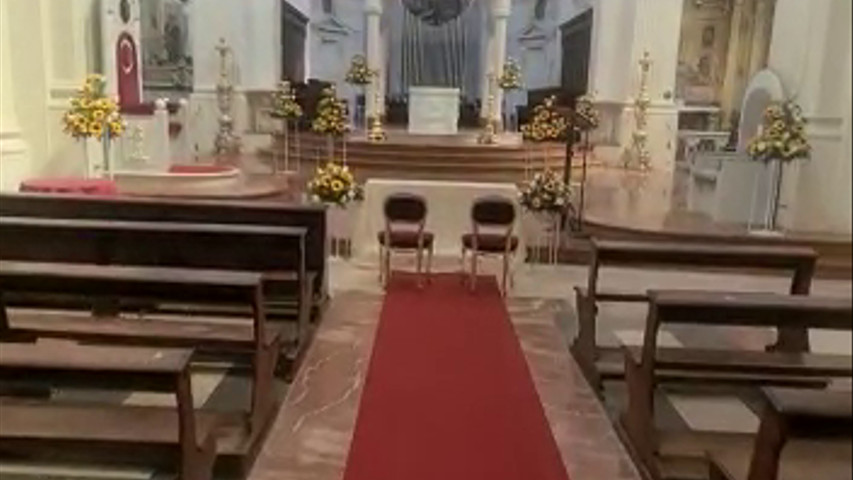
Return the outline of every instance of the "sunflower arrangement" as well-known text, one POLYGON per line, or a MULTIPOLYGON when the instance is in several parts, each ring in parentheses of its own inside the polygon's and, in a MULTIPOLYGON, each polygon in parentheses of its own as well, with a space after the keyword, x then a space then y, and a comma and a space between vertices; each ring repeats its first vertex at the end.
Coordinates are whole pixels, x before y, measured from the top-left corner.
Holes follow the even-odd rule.
POLYGON ((536 142, 559 141, 564 140, 567 134, 569 126, 567 119, 556 111, 555 104, 556 98, 553 96, 546 98, 543 104, 536 106, 533 111, 533 116, 529 123, 528 123, 521 128, 524 139, 536 142))
POLYGON ((125 126, 116 102, 105 94, 106 81, 102 75, 90 75, 74 97, 70 101, 70 108, 63 116, 64 131, 77 139, 86 138, 94 138, 99 139, 119 137, 124 132, 125 126))
POLYGON ((792 101, 771 104, 765 111, 762 125, 758 134, 748 143, 747 152, 753 159, 765 161, 776 159, 787 161, 802 158, 809 158, 811 147, 806 137, 805 130, 807 122, 802 113, 801 107, 792 101))
POLYGON ((307 187, 312 201, 326 203, 344 207, 349 203, 363 198, 363 190, 361 185, 356 182, 353 175, 347 166, 331 160, 324 166, 318 167, 313 178, 308 183, 307 187))
POLYGON ((289 120, 295 120, 299 118, 303 115, 303 110, 296 100, 294 91, 291 87, 289 82, 284 81, 279 83, 278 87, 273 93, 272 97, 273 109, 271 115, 276 118, 283 118, 289 120))
POLYGON ((349 130, 346 107, 345 102, 337 98, 334 87, 329 87, 323 90, 320 101, 319 100, 315 117, 312 123, 312 129, 315 133, 328 135, 341 136, 349 130))
POLYGON ((373 73, 369 68, 366 59, 363 55, 355 55, 352 59, 348 70, 345 77, 345 81, 349 84, 363 86, 363 85, 371 84, 373 73))
POLYGON ((529 211, 534 212, 563 213, 568 209, 571 201, 571 192, 569 187, 557 173, 549 168, 536 174, 533 179, 522 186, 520 193, 519 203, 529 211))
POLYGON ((504 90, 516 90, 522 88, 522 71, 520 66, 513 58, 509 58, 504 62, 503 70, 498 79, 498 86, 504 90))
POLYGON ((577 126, 576 129, 581 130, 594 130, 599 126, 600 120, 599 113, 594 104, 590 95, 583 95, 576 100, 575 112, 580 117, 587 120, 588 124, 583 127, 577 126))

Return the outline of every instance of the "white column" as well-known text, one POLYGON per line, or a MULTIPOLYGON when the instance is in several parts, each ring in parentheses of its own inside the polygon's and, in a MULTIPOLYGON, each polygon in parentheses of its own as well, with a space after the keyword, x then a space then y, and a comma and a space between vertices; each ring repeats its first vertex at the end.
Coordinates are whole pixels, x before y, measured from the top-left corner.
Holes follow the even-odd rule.
MULTIPOLYGON (((503 70, 506 57, 507 45, 508 20, 511 10, 511 4, 510 0, 494 0, 493 7, 494 29, 493 57, 492 64, 493 68, 492 73, 499 76, 503 70)), ((495 90, 495 100, 493 120, 499 125, 502 118, 503 102, 504 95, 502 90, 492 85, 495 90)))
MULTIPOLYGON (((369 68, 379 72, 380 80, 384 75, 384 67, 382 63, 381 26, 381 18, 383 7, 381 0, 367 0, 365 4, 366 23, 366 55, 369 68)), ((376 103, 384 104, 381 87, 374 81, 368 89, 368 93, 366 97, 366 113, 369 118, 376 114, 376 103)))
POLYGON ((0 0, 0 190, 16 190, 21 180, 25 179, 29 172, 29 149, 23 139, 16 112, 11 60, 11 37, 9 33, 8 4, 9 0, 0 0))
POLYGON ((849 199, 851 195, 849 144, 852 133, 849 126, 851 71, 851 12, 852 8, 850 0, 813 0, 806 2, 795 0, 778 0, 776 10, 768 63, 768 67, 780 76, 787 94, 799 103, 809 121, 807 132, 812 148, 811 159, 798 162, 799 173, 786 176, 783 182, 783 196, 779 222, 785 227, 802 230, 850 234, 851 226, 849 199))
POLYGON ((495 49, 494 24, 493 24, 491 11, 487 11, 485 15, 484 30, 486 37, 485 45, 482 51, 481 68, 482 68, 480 93, 481 103, 480 117, 484 125, 488 115, 487 108, 487 104, 489 93, 489 75, 494 69, 493 61, 495 57, 494 53, 495 49))

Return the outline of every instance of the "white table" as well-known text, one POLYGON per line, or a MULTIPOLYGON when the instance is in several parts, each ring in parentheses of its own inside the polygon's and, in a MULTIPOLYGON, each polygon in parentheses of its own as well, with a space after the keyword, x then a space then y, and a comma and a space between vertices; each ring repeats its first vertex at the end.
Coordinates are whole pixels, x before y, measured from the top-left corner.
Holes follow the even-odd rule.
POLYGON ((409 113, 408 130, 409 134, 432 135, 455 135, 458 130, 460 90, 455 88, 425 87, 411 87, 409 91, 409 102, 408 109, 409 113))
MULTIPOLYGON (((354 227, 353 238, 353 253, 358 256, 376 255, 378 251, 377 235, 385 228, 383 209, 384 202, 388 195, 395 193, 409 193, 424 196, 428 205, 428 214, 426 228, 436 236, 435 254, 443 256, 459 256, 461 252, 461 236, 471 231, 471 222, 470 211, 474 200, 482 196, 497 195, 511 200, 516 206, 516 234, 522 237, 520 228, 521 210, 518 205, 518 189, 513 183, 486 183, 372 179, 365 184, 365 197, 358 213, 358 220, 354 227)), ((523 244, 518 251, 523 251, 523 244)))

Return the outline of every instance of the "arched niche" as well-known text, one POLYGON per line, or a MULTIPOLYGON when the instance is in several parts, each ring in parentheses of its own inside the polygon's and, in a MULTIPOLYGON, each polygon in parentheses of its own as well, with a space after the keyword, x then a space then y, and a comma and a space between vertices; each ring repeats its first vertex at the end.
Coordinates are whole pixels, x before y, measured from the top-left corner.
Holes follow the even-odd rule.
POLYGON ((746 89, 741 107, 741 111, 738 135, 738 151, 744 151, 749 142, 758 132, 759 127, 762 123, 764 111, 771 103, 783 101, 787 99, 784 87, 781 79, 776 73, 769 69, 765 69, 758 72, 751 80, 746 89))

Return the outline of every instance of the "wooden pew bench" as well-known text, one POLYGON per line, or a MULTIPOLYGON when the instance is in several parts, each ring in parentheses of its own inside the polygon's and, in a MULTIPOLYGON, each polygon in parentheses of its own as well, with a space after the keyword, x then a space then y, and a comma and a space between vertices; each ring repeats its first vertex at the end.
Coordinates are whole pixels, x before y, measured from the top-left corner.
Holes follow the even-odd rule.
POLYGON ((253 312, 251 321, 244 326, 172 322, 155 320, 111 319, 93 319, 84 316, 30 311, 20 314, 0 304, 0 337, 16 341, 43 338, 61 338, 98 343, 189 347, 213 354, 236 353, 249 357, 252 365, 252 401, 245 423, 252 439, 272 416, 275 401, 273 387, 274 373, 281 348, 281 331, 266 322, 260 273, 191 269, 0 261, 0 302, 16 294, 61 294, 85 299, 101 295, 113 298, 247 306, 253 312))
MULTIPOLYGON (((712 268, 738 271, 763 270, 789 273, 791 277, 790 294, 808 295, 817 260, 817 253, 810 248, 798 247, 627 241, 592 239, 591 260, 586 287, 575 286, 578 321, 578 334, 570 349, 590 384, 600 390, 602 380, 623 378, 624 372, 621 350, 617 348, 604 348, 596 344, 598 304, 602 302, 648 302, 646 292, 621 292, 604 289, 599 286, 599 278, 602 267, 712 268)), ((797 329, 786 329, 779 332, 778 349, 786 351, 797 352, 808 350, 808 333, 797 329)))
MULTIPOLYGON (((295 308, 296 335, 284 340, 291 343, 288 353, 295 366, 310 341, 311 281, 315 278, 305 269, 306 229, 297 227, 276 227, 257 225, 211 224, 93 220, 11 217, 0 217, 0 259, 6 260, 113 265, 170 267, 193 269, 252 271, 264 274, 263 297, 267 313, 281 303, 293 304, 295 308)), ((203 311, 197 303, 172 301, 142 307, 155 311, 159 309, 180 313, 248 315, 252 313, 245 304, 229 305, 219 312, 203 311)), ((55 297, 40 296, 34 303, 32 295, 6 300, 16 306, 48 306, 55 297)))
POLYGON ((732 449, 710 452, 711 480, 800 480, 812 478, 823 480, 848 480, 853 477, 851 434, 853 427, 853 396, 851 392, 776 388, 764 388, 765 405, 757 437, 752 450, 732 449))
POLYGON ((150 222, 201 223, 249 225, 279 227, 296 227, 306 229, 305 269, 313 275, 311 285, 313 305, 318 311, 327 298, 327 278, 326 207, 315 204, 298 204, 279 201, 203 199, 151 198, 122 196, 110 197, 97 197, 82 195, 59 195, 0 193, 0 217, 68 218, 98 220, 116 220, 150 222))
POLYGON ((214 413, 199 414, 194 410, 189 369, 191 350, 183 349, 123 348, 70 345, 5 344, 0 344, 0 385, 23 380, 53 387, 143 390, 175 394, 176 405, 172 408, 81 404, 8 397, 0 398, 0 458, 7 456, 18 458, 23 455, 40 460, 56 460, 58 456, 74 453, 95 456, 101 452, 100 461, 115 461, 120 455, 123 463, 135 458, 137 452, 155 450, 157 459, 168 458, 166 464, 184 480, 206 480, 211 478, 216 452, 216 433, 218 418, 214 413))
MULTIPOLYGON (((850 356, 803 353, 726 350, 698 350, 687 348, 659 348, 656 341, 662 325, 673 324, 725 327, 730 326, 815 328, 848 331, 853 330, 853 307, 850 299, 827 298, 759 293, 739 293, 692 291, 648 291, 649 309, 642 349, 624 348, 625 376, 628 392, 628 405, 619 422, 619 427, 630 451, 653 478, 681 478, 674 471, 674 465, 697 460, 703 465, 707 445, 699 435, 663 431, 658 429, 655 419, 655 394, 659 385, 665 383, 679 383, 707 385, 774 385, 822 388, 833 378, 853 376, 853 361, 850 356)), ((745 442, 731 435, 722 434, 708 437, 709 442, 745 442)))

